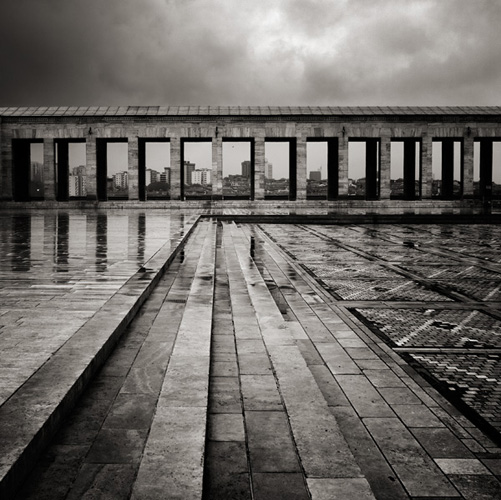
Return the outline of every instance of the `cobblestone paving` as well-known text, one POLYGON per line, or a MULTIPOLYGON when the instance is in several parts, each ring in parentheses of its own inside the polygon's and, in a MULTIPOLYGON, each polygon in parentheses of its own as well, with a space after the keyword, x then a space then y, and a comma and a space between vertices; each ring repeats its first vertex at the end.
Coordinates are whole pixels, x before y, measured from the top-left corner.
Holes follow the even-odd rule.
POLYGON ((389 344, 406 356, 408 360, 438 386, 446 396, 483 422, 487 429, 501 431, 501 306, 501 228, 494 225, 428 225, 292 226, 269 224, 260 227, 327 290, 336 299, 389 344))
POLYGON ((501 348, 501 321, 494 318, 478 310, 468 310, 418 309, 414 310, 404 309, 367 309, 357 308, 357 312, 366 320, 373 330, 377 330, 397 346, 434 347, 479 348, 501 348))
POLYGON ((427 370, 447 391, 456 393, 460 399, 477 411, 479 415, 498 429, 501 429, 501 387, 499 382, 501 378, 501 370, 500 355, 496 354, 417 354, 411 353, 410 355, 422 368, 427 370))

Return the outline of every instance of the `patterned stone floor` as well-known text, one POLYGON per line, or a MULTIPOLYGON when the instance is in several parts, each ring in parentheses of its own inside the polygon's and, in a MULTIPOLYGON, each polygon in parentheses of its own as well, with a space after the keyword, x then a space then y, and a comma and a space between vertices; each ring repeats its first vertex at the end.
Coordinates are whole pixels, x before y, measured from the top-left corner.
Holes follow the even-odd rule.
POLYGON ((367 225, 335 226, 261 225, 261 229, 323 286, 335 299, 398 352, 430 380, 450 399, 495 435, 501 434, 501 227, 493 225, 424 225, 367 225))

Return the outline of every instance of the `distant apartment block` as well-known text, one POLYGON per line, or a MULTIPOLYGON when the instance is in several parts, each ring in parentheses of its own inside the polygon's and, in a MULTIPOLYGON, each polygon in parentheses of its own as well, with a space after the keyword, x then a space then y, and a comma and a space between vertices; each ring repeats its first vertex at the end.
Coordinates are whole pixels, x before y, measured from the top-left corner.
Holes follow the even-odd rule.
POLYGON ((114 188, 123 189, 128 189, 128 172, 124 171, 123 172, 119 172, 113 175, 113 184, 114 188))
POLYGON ((242 169, 241 171, 241 175, 244 177, 250 178, 251 176, 251 162, 247 160, 248 161, 243 161, 241 164, 242 169))
POLYGON ((266 158, 265 160, 265 178, 269 179, 273 179, 273 166, 266 158))
POLYGON ((171 170, 169 167, 165 167, 164 170, 164 172, 160 174, 160 182, 166 183, 166 184, 170 185, 171 181, 171 170))
POLYGON ((195 170, 195 163, 192 163, 188 161, 184 161, 184 167, 185 181, 184 179, 185 184, 189 185, 193 184, 192 175, 192 174, 195 170))
POLYGON ((309 176, 309 180, 316 181, 321 181, 322 179, 322 175, 321 170, 317 170, 315 171, 310 171, 309 176))
POLYGON ((160 180, 160 174, 158 171, 151 169, 146 169, 145 183, 147 187, 149 185, 152 183, 159 182, 160 180))
POLYGON ((191 184, 195 184, 206 185, 211 184, 211 173, 212 173, 211 169, 197 169, 192 172, 191 177, 191 184))

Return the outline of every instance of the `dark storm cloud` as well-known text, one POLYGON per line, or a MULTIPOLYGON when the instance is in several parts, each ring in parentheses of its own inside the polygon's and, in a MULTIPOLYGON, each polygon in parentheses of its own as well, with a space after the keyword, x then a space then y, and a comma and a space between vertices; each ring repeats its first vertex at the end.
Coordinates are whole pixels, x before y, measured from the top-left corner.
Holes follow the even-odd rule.
POLYGON ((375 104, 499 104, 501 38, 498 33, 501 17, 501 3, 487 0, 421 0, 417 1, 357 0, 238 0, 2 0, 0 7, 0 105, 242 104, 375 104))

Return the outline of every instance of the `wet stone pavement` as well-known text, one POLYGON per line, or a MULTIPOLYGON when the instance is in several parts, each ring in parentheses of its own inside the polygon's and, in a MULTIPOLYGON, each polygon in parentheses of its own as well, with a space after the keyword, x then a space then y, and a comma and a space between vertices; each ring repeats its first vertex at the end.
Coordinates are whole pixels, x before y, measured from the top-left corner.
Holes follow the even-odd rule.
POLYGON ((39 211, 41 212, 0 213, 0 406, 80 328, 161 248, 170 242, 177 245, 178 237, 194 215, 113 211, 101 213, 39 211))
POLYGON ((392 225, 330 226, 270 226, 261 227, 285 251, 327 289, 340 306, 351 312, 406 359, 452 400, 500 439, 501 427, 501 227, 492 225, 425 225, 403 226, 392 225))
MULTIPOLYGON (((45 256, 34 260, 33 236, 14 251, 2 265, 12 310, 22 310, 23 295, 8 287, 27 288, 38 279, 52 286, 59 275, 55 247, 65 249, 69 273, 89 281, 89 294, 74 300, 71 312, 90 309, 115 317, 115 310, 139 291, 145 269, 114 291, 100 290, 96 264, 109 280, 118 269, 156 268, 168 255, 173 257, 161 278, 123 332, 111 354, 54 432, 51 440, 10 498, 18 500, 114 499, 118 500, 179 499, 317 500, 344 499, 402 500, 501 499, 501 452, 499 436, 500 339, 498 227, 492 226, 401 226, 391 225, 309 226, 278 224, 249 224, 205 219, 192 226, 197 214, 144 213, 148 244, 144 260, 136 245, 139 213, 128 211, 109 215, 130 217, 106 223, 107 250, 99 253, 93 212, 86 214, 86 236, 73 244, 55 244, 58 224, 30 220, 29 227, 43 227, 45 256), (13 272, 12 259, 23 251, 29 257, 28 284, 13 272), (104 297, 105 291, 119 296, 117 301, 104 297), (475 245, 482 249, 481 257, 475 255, 475 245)), ((16 425, 9 422, 10 412, 3 411, 25 392, 28 415, 20 427, 27 428, 43 407, 38 390, 51 397, 54 391, 30 384, 44 369, 44 365, 0 406, 0 426, 14 433, 16 425)), ((88 341, 84 339, 56 369, 87 356, 88 341)), ((5 430, 0 436, 0 466, 5 468, 4 449, 9 440, 5 430)), ((79 335, 75 333, 45 364, 49 364, 79 335)), ((52 298, 52 317, 57 317, 60 295, 52 298)), ((13 326, 5 324, 0 333, 10 335, 13 326)), ((40 318, 40 326, 52 320, 49 314, 40 318)), ((14 365, 22 370, 25 361, 20 357, 14 365)), ((71 218, 64 233, 73 234, 71 218)), ((38 343, 50 342, 49 332, 38 343)), ((70 303, 70 290, 61 296, 70 303)), ((12 242, 12 230, 3 234, 12 242)), ((72 278, 65 285, 77 286, 72 278)))

